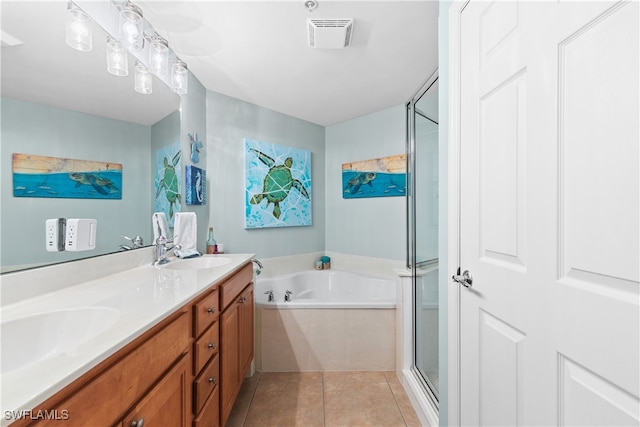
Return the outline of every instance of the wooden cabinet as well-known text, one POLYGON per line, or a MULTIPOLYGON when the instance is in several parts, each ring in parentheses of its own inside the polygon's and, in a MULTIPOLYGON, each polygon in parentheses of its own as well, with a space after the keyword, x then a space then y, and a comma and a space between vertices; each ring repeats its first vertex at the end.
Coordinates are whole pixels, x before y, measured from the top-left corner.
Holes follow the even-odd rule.
POLYGON ((206 427, 224 426, 233 406, 244 377, 252 362, 254 350, 253 337, 254 309, 252 264, 248 261, 233 275, 188 303, 61 391, 32 410, 69 414, 65 419, 18 420, 15 425, 103 426, 133 427, 137 426, 206 427))
POLYGON ((220 319, 220 361, 221 365, 220 406, 220 424, 224 425, 228 418, 245 376, 253 359, 254 349, 253 327, 254 305, 252 277, 252 269, 250 264, 243 269, 235 277, 222 285, 221 290, 222 300, 221 307, 222 313, 220 319))
MULTIPOLYGON (((191 398, 189 385, 191 368, 191 361, 189 355, 190 335, 190 315, 186 308, 179 311, 135 340, 73 383, 37 407, 32 412, 55 410, 59 413, 68 413, 68 420, 45 419, 33 420, 23 419, 17 422, 16 426, 23 425, 104 426, 120 425, 131 408, 148 410, 151 417, 165 417, 164 411, 158 412, 158 405, 170 404, 182 421, 173 425, 180 426, 190 422, 191 418, 189 403, 191 398)), ((134 414, 141 415, 142 411, 134 414)))
POLYGON ((183 356, 180 360, 146 395, 124 419, 121 427, 158 426, 188 427, 190 418, 190 373, 189 354, 183 356))

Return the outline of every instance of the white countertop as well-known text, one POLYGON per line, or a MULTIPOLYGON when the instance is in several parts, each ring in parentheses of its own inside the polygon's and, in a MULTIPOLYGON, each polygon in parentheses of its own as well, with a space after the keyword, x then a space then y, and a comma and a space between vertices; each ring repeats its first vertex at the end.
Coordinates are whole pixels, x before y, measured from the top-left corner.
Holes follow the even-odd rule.
MULTIPOLYGON (((71 352, 54 352, 44 360, 32 362, 1 375, 1 425, 9 425, 7 414, 13 411, 30 410, 47 399, 152 327, 199 294, 232 274, 240 266, 252 258, 254 254, 225 254, 219 256, 231 258, 231 262, 217 268, 196 270, 176 270, 148 265, 141 266, 4 306, 0 310, 2 323, 50 311, 99 307, 116 313, 112 325, 104 331, 87 339, 71 352)), ((6 342, 2 336, 2 353, 18 351, 30 351, 30 340, 37 340, 38 336, 25 336, 17 342, 6 342)), ((47 325, 46 334, 55 329, 57 325, 47 325)), ((66 328, 60 324, 59 329, 66 328)))

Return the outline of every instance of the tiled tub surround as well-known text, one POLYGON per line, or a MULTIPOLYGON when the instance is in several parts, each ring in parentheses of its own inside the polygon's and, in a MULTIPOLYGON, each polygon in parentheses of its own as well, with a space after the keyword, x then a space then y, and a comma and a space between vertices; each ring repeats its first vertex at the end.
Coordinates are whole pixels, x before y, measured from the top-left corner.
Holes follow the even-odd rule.
POLYGON ((257 308, 258 329, 257 361, 259 371, 268 372, 336 371, 343 370, 395 371, 395 309, 263 309, 257 308))
POLYGON ((266 372, 285 372, 339 370, 395 370, 395 281, 331 269, 324 271, 307 270, 268 279, 258 279, 256 286, 256 300, 258 324, 258 339, 260 352, 258 368, 266 372), (276 301, 268 303, 265 292, 273 292, 276 301), (285 290, 292 290, 290 303, 284 301, 285 290))
MULTIPOLYGON (((108 267, 99 267, 109 274, 98 278, 92 277, 95 263, 104 264, 106 257, 95 260, 79 261, 52 267, 2 276, 3 304, 0 315, 3 324, 15 320, 41 313, 94 309, 118 312, 114 319, 107 329, 94 336, 90 336, 67 352, 54 353, 48 357, 32 361, 2 374, 2 413, 9 411, 30 410, 78 378, 207 289, 228 277, 241 265, 252 258, 253 254, 224 254, 232 261, 223 266, 207 270, 175 270, 151 265, 151 258, 143 250, 138 254, 128 254, 133 258, 142 257, 135 266, 126 265, 130 268, 114 274, 108 267), (67 287, 55 276, 50 277, 55 286, 47 282, 46 276, 54 271, 57 275, 72 277, 70 271, 79 273, 67 287), (79 272, 83 269, 89 273, 84 276, 79 272), (28 292, 22 291, 14 287, 27 288, 28 292)), ((5 342, 7 335, 2 334, 2 358, 20 360, 20 352, 29 352, 29 347, 17 342, 5 342)), ((47 324, 47 334, 65 325, 47 324)), ((38 336, 31 335, 24 338, 32 341, 40 340, 38 336)), ((9 422, 3 419, 3 425, 9 422)))

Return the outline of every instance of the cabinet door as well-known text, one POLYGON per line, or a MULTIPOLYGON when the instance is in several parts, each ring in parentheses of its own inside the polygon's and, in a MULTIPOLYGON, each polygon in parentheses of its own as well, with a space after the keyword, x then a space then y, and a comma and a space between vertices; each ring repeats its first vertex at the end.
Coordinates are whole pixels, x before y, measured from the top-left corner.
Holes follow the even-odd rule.
POLYGON ((239 366, 240 368, 238 381, 241 384, 246 373, 249 368, 254 355, 254 307, 253 284, 250 284, 243 292, 239 309, 239 366))
POLYGON ((189 354, 185 354, 180 360, 147 394, 124 419, 122 427, 132 427, 144 425, 153 426, 164 426, 187 427, 191 422, 189 402, 191 398, 189 354))
POLYGON ((238 380, 240 375, 239 356, 239 306, 242 304, 232 303, 223 313, 221 317, 220 326, 221 343, 220 348, 221 404, 221 425, 224 425, 232 409, 239 385, 238 380))

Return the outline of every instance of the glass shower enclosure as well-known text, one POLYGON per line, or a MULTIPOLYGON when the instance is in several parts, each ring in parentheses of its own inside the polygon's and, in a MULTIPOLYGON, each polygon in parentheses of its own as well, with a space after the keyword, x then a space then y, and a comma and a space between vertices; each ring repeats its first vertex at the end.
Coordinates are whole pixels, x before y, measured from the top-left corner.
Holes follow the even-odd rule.
POLYGON ((437 76, 430 79, 407 105, 407 174, 408 178, 407 217, 408 254, 407 265, 412 271, 414 353, 412 370, 437 408, 439 399, 438 320, 438 144, 438 81, 437 76))

